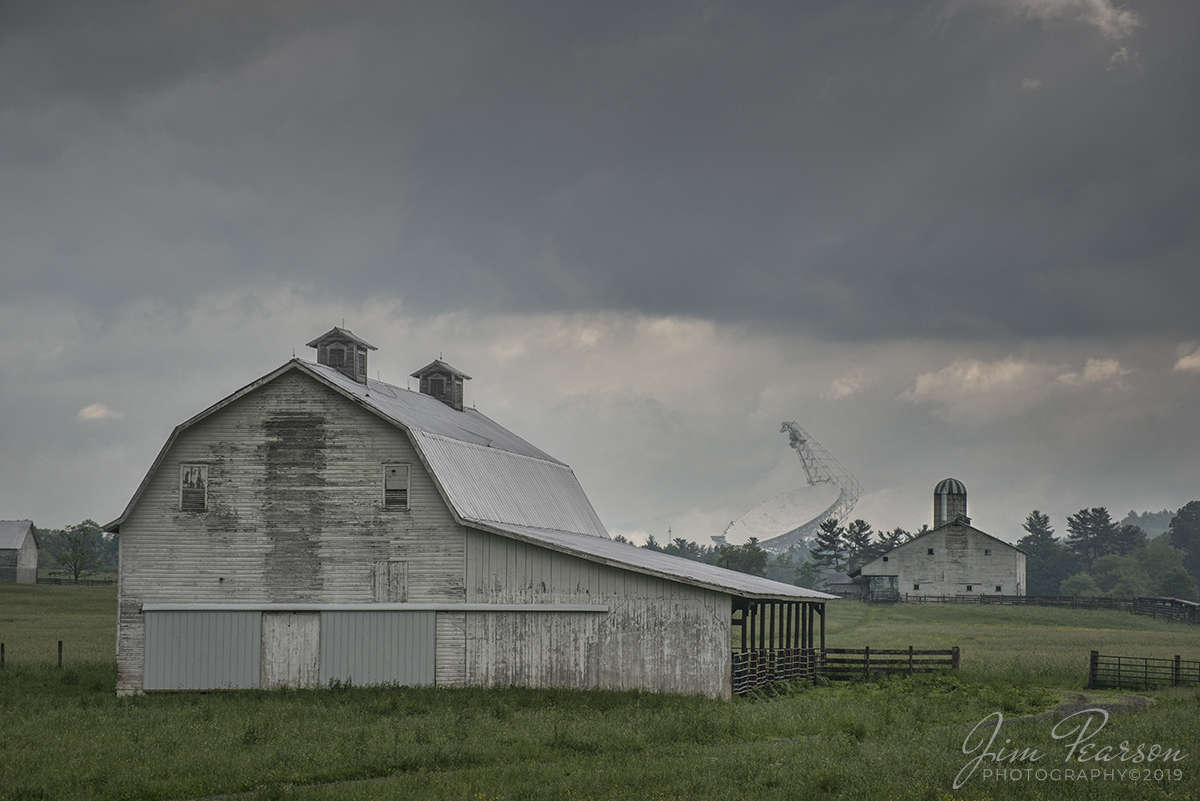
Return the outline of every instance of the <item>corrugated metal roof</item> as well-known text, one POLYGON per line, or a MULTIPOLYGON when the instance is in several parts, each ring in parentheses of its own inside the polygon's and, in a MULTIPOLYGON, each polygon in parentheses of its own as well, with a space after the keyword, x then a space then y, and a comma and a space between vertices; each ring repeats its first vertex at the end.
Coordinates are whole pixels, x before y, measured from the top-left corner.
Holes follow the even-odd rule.
POLYGON ((608 539, 532 527, 475 520, 466 522, 483 529, 602 563, 738 596, 764 599, 821 601, 838 600, 837 596, 714 566, 608 539))
POLYGON ((0 521, 0 549, 19 549, 24 542, 26 536, 32 534, 33 522, 26 520, 21 521, 0 521))

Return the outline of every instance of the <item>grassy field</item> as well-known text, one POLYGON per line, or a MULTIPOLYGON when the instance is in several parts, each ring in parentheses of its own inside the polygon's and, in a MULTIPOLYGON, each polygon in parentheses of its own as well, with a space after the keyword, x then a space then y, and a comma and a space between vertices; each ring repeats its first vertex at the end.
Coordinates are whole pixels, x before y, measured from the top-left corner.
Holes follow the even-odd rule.
POLYGON ((1198 657, 1200 632, 1193 628, 1108 612, 927 606, 871 607, 846 602, 829 607, 829 646, 961 645, 964 665, 959 673, 810 688, 728 702, 637 693, 407 688, 367 688, 114 697, 112 647, 115 612, 112 588, 35 587, 0 590, 0 636, 15 653, 41 652, 26 643, 58 640, 41 630, 72 631, 81 655, 59 671, 51 658, 12 661, 0 677, 0 799, 186 799, 245 793, 242 798, 285 799, 791 799, 796 798, 925 799, 1200 798, 1194 753, 1200 752, 1200 692, 1193 688, 1150 693, 1148 705, 1136 711, 1116 711, 1092 741, 1095 745, 1154 744, 1190 754, 1178 763, 1064 763, 1070 738, 1054 739, 1058 705, 1129 704, 1119 693, 1083 693, 1088 650, 1198 657), (1006 717, 995 747, 1034 749, 1045 754, 1020 781, 984 773, 1016 765, 985 762, 957 790, 954 779, 978 752, 962 753, 974 726, 997 711, 1006 717), (1035 768, 1060 773, 1038 781, 1035 768), (81 656, 89 648, 104 657, 81 656))

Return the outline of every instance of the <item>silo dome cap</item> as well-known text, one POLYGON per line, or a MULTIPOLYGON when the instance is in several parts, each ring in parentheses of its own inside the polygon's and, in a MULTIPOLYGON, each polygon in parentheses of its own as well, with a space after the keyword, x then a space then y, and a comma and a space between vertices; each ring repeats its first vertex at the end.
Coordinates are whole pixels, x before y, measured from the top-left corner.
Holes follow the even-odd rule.
POLYGON ((947 478, 938 483, 934 492, 935 495, 965 495, 967 492, 964 484, 960 481, 953 478, 947 478))

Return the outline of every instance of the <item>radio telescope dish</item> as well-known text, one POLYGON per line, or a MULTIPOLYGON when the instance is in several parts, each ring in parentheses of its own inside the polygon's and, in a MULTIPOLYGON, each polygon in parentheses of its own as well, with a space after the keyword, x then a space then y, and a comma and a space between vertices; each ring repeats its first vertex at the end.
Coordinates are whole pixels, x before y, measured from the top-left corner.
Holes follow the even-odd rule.
POLYGON ((861 495, 862 487, 849 471, 805 431, 794 423, 784 422, 780 430, 789 434, 789 445, 797 452, 807 479, 806 485, 779 495, 750 510, 729 525, 723 534, 713 538, 717 544, 744 545, 753 537, 764 550, 780 552, 814 536, 821 522, 831 518, 841 520, 847 518, 861 495))

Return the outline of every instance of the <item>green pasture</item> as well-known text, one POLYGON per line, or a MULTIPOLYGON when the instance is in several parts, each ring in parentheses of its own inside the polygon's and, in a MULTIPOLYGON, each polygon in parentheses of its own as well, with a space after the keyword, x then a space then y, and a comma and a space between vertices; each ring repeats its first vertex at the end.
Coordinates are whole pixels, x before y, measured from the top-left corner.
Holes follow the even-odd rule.
POLYGON ((1195 753, 1200 752, 1200 691, 1193 687, 1147 693, 1144 700, 1082 689, 1090 649, 1198 657, 1200 634, 1192 627, 1113 613, 1046 609, 830 604, 827 644, 845 647, 961 646, 962 671, 833 686, 793 686, 730 701, 629 692, 338 687, 312 691, 161 694, 117 699, 113 691, 115 600, 112 588, 21 587, 0 589, 0 634, 11 653, 41 653, 40 643, 66 639, 48 631, 72 631, 81 655, 57 669, 53 657, 12 660, 0 677, 0 799, 181 799, 227 797, 270 799, 897 799, 1200 799, 1195 753), (1121 705, 1094 738, 1096 745, 1173 748, 1189 756, 1171 763, 1065 763, 1069 739, 1052 736, 1064 706, 1121 705), (959 789, 952 784, 973 756, 962 753, 975 725, 996 712, 1006 717, 996 743, 1043 753, 1040 761, 1017 766, 984 761, 959 789), (1029 779, 996 778, 1000 768, 1029 767, 1029 779), (1039 781, 1036 768, 1059 773, 1039 781))

